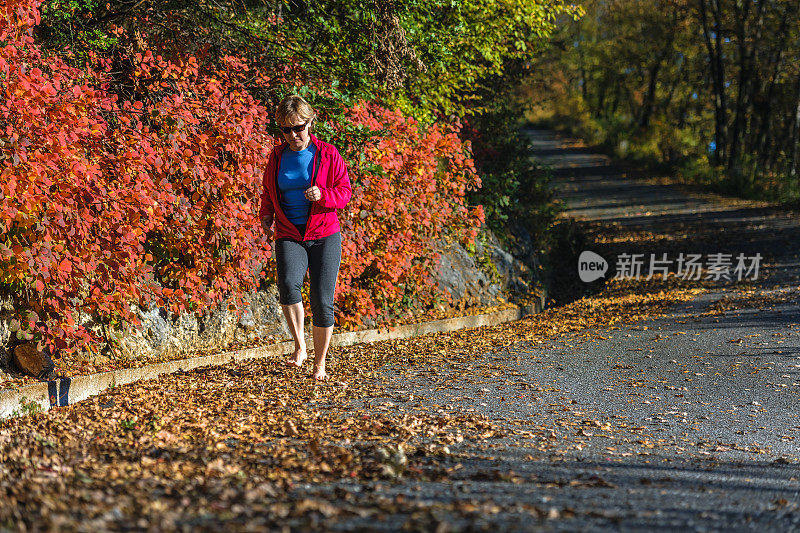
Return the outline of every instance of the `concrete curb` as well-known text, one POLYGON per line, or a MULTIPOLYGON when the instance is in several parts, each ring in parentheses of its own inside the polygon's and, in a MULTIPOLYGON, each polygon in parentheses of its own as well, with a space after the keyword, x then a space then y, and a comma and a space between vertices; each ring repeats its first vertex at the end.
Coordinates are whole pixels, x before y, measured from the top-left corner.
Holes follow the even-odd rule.
MULTIPOLYGON (((70 405, 98 394, 109 388, 157 377, 163 374, 189 370, 204 366, 220 365, 232 362, 288 354, 294 346, 292 340, 271 345, 206 356, 193 357, 161 363, 152 364, 137 368, 125 369, 31 384, 17 389, 0 390, 0 418, 22 415, 55 407, 70 405)), ((376 329, 335 334, 332 339, 332 346, 345 346, 420 336, 426 334, 497 325, 521 319, 525 316, 540 312, 544 307, 544 295, 534 305, 508 309, 492 313, 447 319, 400 326, 386 330, 376 329)))

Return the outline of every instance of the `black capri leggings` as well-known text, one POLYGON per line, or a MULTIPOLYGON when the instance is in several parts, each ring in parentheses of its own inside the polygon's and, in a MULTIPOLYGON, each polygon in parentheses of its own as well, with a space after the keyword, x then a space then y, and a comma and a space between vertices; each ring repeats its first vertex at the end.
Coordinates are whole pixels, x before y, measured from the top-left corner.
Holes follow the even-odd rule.
POLYGON ((334 325, 334 294, 341 258, 341 232, 320 239, 299 242, 291 239, 281 238, 276 241, 276 253, 277 275, 280 303, 284 305, 292 305, 302 301, 301 288, 307 269, 310 276, 310 295, 313 318, 313 324, 318 327, 329 327, 334 325))

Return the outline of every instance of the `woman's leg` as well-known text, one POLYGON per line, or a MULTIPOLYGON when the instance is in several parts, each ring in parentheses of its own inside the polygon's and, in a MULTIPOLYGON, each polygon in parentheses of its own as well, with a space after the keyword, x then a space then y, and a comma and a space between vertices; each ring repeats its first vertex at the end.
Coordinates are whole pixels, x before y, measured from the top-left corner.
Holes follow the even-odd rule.
POLYGON ((308 267, 308 256, 304 247, 299 243, 285 239, 279 239, 275 245, 277 273, 277 282, 280 300, 288 327, 295 344, 293 354, 285 363, 299 367, 307 357, 306 345, 304 335, 304 311, 302 302, 301 291, 303 280, 308 267))
POLYGON ((287 364, 300 367, 307 357, 306 345, 304 335, 304 311, 302 302, 289 305, 282 305, 284 315, 291 334, 295 344, 293 353, 291 357, 285 361, 287 364))
POLYGON ((314 364, 314 378, 318 380, 323 380, 327 378, 327 374, 325 369, 326 357, 333 331, 333 326, 325 327, 320 327, 313 325, 313 342, 315 355, 314 364))
POLYGON ((308 254, 311 304, 313 315, 313 338, 315 355, 314 364, 314 378, 320 380, 326 379, 327 375, 325 370, 326 358, 333 330, 334 320, 334 296, 337 277, 341 259, 341 234, 337 232, 316 242, 310 249, 308 254))

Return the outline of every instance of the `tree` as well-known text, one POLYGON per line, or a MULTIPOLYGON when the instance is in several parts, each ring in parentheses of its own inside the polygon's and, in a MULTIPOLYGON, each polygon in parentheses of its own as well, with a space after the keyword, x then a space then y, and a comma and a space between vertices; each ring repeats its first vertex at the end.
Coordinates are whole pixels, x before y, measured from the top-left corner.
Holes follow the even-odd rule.
POLYGON ((567 77, 560 94, 551 92, 554 102, 578 102, 574 105, 553 104, 570 116, 570 109, 585 110, 595 129, 613 146, 625 138, 641 152, 664 162, 708 160, 711 166, 720 168, 730 186, 744 192, 751 189, 776 190, 775 182, 789 188, 791 180, 780 178, 796 174, 796 162, 797 66, 800 53, 798 34, 800 4, 791 0, 757 0, 746 2, 735 0, 598 0, 584 3, 588 15, 556 37, 568 46, 549 50, 547 74, 561 70, 567 77))

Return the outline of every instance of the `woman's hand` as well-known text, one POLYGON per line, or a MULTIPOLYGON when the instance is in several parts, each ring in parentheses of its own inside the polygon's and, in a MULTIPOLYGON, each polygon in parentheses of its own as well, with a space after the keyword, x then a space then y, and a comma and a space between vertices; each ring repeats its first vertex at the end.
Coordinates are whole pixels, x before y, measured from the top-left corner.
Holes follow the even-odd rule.
POLYGON ((274 232, 271 228, 272 220, 265 217, 260 219, 261 225, 266 235, 268 240, 272 240, 274 236, 274 232))
POLYGON ((317 186, 313 186, 304 191, 305 198, 311 202, 315 202, 321 199, 322 195, 320 190, 317 186))

